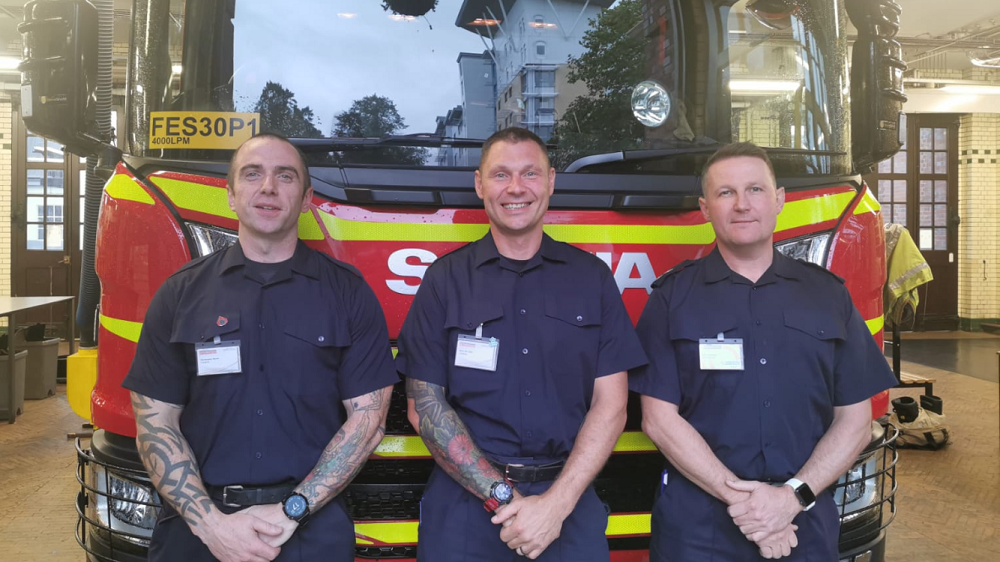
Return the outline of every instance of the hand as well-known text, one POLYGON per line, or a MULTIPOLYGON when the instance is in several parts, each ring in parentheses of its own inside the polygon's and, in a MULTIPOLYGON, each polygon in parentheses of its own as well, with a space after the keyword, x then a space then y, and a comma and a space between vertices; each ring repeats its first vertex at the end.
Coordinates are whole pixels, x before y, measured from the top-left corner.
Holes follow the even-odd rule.
POLYGON ((281 528, 281 534, 276 536, 268 535, 260 535, 260 539, 271 546, 279 547, 285 543, 292 535, 298 527, 299 523, 290 519, 284 512, 282 504, 277 504, 255 505, 242 511, 242 512, 256 517, 262 520, 281 528))
POLYGON ((789 486, 773 486, 762 482, 737 480, 727 482, 728 486, 738 491, 750 492, 750 496, 747 500, 730 505, 727 511, 741 531, 749 540, 757 542, 788 527, 796 515, 803 509, 789 486))
POLYGON ((798 546, 797 537, 795 533, 798 528, 796 525, 790 525, 783 530, 764 538, 757 543, 760 555, 766 559, 778 559, 790 555, 791 550, 798 546))
POLYGON ((265 542, 262 538, 273 538, 282 534, 282 528, 252 515, 240 512, 227 515, 215 510, 199 524, 192 531, 208 547, 214 557, 222 562, 269 562, 278 556, 280 549, 265 542))
POLYGON ((532 560, 540 556, 551 543, 560 536, 562 523, 570 512, 545 494, 522 497, 517 493, 511 503, 500 507, 491 521, 495 524, 503 525, 500 536, 509 548, 532 560))

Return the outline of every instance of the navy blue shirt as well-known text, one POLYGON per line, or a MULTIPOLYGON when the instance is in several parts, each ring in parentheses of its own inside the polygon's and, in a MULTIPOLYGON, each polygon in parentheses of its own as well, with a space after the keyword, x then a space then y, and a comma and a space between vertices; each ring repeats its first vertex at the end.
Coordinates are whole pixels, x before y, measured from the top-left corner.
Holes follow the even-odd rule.
POLYGON ((299 243, 290 261, 263 267, 245 257, 239 244, 193 261, 171 276, 155 294, 146 315, 133 364, 122 386, 153 399, 185 406, 180 420, 181 430, 191 447, 206 485, 261 484, 301 481, 317 463, 322 451, 347 419, 341 401, 375 391, 399 381, 393 365, 384 315, 373 293, 356 269, 299 243), (217 335, 222 342, 239 341, 242 372, 198 377, 194 344, 213 341, 217 335))
POLYGON ((681 414, 704 438, 720 461, 742 479, 779 482, 797 474, 833 421, 834 407, 855 404, 896 385, 895 378, 841 280, 820 267, 785 257, 775 251, 772 266, 754 283, 730 270, 717 249, 703 259, 681 265, 658 280, 636 328, 649 358, 649 365, 630 372, 630 390, 678 405, 681 414), (715 338, 721 332, 728 338, 743 338, 744 371, 700 370, 699 338, 715 338))
POLYGON ((438 259, 426 272, 400 334, 396 364, 402 375, 445 387, 449 402, 467 426, 477 446, 493 459, 522 458, 542 463, 567 459, 589 408, 596 379, 643 365, 646 360, 609 268, 600 259, 545 235, 538 253, 525 263, 501 257, 490 233, 483 238, 438 259), (482 337, 500 341, 496 372, 455 366, 457 339, 460 334, 473 336, 482 324, 482 337))

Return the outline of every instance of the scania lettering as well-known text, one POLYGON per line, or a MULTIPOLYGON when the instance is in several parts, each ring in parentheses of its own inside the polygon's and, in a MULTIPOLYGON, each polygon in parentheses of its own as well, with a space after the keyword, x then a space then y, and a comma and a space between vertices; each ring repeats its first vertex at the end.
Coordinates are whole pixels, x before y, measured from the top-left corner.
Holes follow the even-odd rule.
MULTIPOLYGON (((370 0, 272 2, 268 0, 133 0, 130 19, 114 17, 120 1, 37 0, 25 7, 22 103, 27 128, 89 158, 84 264, 79 317, 82 351, 69 359, 68 394, 74 410, 97 427, 92 439, 79 442, 78 540, 90 560, 143 560, 161 503, 137 456, 129 394, 122 388, 151 298, 159 286, 184 263, 234 244, 238 220, 227 204, 226 173, 234 148, 259 130, 290 136, 308 158, 316 196, 299 221, 299 236, 306 244, 356 266, 365 275, 384 309, 391 339, 396 337, 424 274, 435 259, 485 235, 488 221, 473 181, 483 140, 498 129, 518 124, 545 138, 558 173, 545 228, 552 237, 593 253, 612 269, 631 319, 637 320, 655 278, 684 260, 705 256, 714 246, 714 232, 699 210, 700 168, 719 145, 750 140, 768 149, 787 200, 774 236, 777 250, 827 268, 843 278, 875 341, 882 343, 882 286, 885 276, 882 212, 861 175, 897 151, 903 62, 894 36, 901 12, 893 0, 370 0), (122 129, 113 143, 110 113, 117 102, 122 129), (127 56, 110 58, 127 36, 127 56)), ((419 500, 434 461, 407 421, 404 392, 395 389, 385 438, 344 496, 356 526, 356 559, 413 560, 416 552, 419 500)), ((664 458, 641 431, 638 401, 632 396, 627 426, 594 486, 610 514, 606 533, 614 562, 646 560, 652 503, 664 458)), ((840 558, 849 562, 884 560, 885 537, 896 510, 893 433, 873 418, 871 443, 833 489, 841 514, 840 558)), ((875 419, 888 410, 884 393, 872 400, 875 419)))

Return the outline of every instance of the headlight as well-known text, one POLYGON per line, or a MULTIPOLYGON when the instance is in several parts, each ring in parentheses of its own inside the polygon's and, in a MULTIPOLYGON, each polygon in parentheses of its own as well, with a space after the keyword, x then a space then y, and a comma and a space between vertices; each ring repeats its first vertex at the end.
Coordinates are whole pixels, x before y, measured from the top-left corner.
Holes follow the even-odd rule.
POLYGON ((826 267, 826 253, 830 237, 830 233, 822 233, 824 234, 808 236, 776 245, 776 249, 784 255, 791 258, 810 262, 822 267, 826 267))
POLYGON ((216 251, 224 249, 236 243, 238 239, 237 233, 231 230, 198 223, 187 223, 186 225, 195 243, 199 256, 202 257, 210 254, 216 251))
POLYGON ((146 529, 154 529, 157 517, 157 510, 153 503, 159 504, 159 499, 156 492, 145 486, 126 479, 122 479, 109 471, 109 480, 110 488, 109 497, 111 514, 119 520, 134 526, 146 529))

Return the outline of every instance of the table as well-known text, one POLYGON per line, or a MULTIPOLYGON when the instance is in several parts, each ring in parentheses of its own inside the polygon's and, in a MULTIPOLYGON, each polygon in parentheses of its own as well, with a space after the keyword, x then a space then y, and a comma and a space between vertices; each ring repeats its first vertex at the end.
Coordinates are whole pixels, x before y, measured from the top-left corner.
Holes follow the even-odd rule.
POLYGON ((74 296, 39 296, 37 297, 0 297, 0 318, 6 317, 8 321, 8 350, 9 400, 10 424, 14 424, 16 419, 15 398, 15 339, 16 323, 15 314, 39 307, 65 302, 69 305, 69 314, 67 318, 69 349, 70 356, 75 352, 75 317, 74 296))

